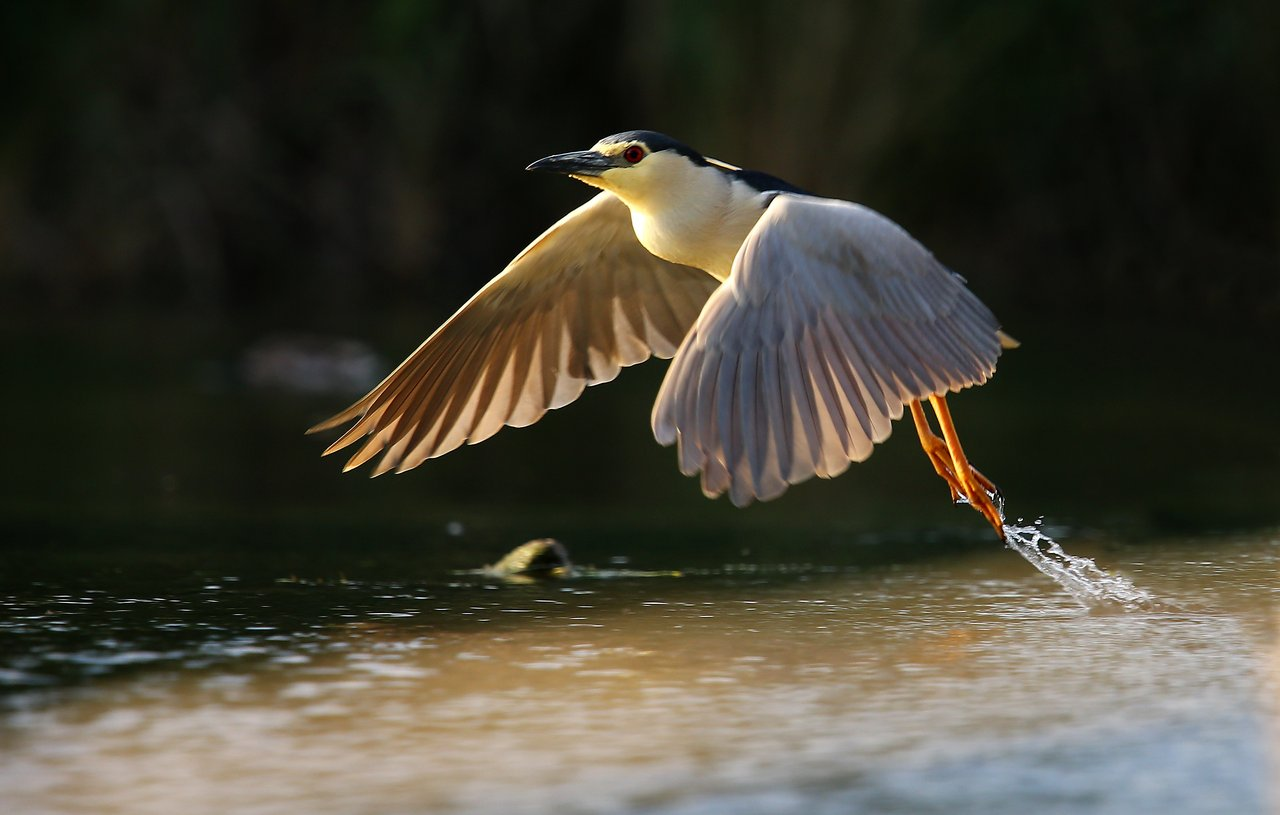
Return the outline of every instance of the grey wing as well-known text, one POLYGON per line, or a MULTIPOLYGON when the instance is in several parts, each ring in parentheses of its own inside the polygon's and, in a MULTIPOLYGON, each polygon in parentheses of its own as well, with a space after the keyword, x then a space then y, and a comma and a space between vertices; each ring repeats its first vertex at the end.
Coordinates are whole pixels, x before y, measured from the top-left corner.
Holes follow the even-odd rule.
POLYGON ((728 491, 735 505, 770 499, 811 476, 832 477, 868 457, 911 401, 982 383, 993 373, 1003 343, 996 319, 956 275, 938 263, 926 249, 892 221, 865 207, 842 201, 786 194, 775 197, 740 249, 727 282, 712 295, 667 372, 651 416, 655 437, 665 445, 678 442, 680 467, 687 476, 701 472, 704 493, 713 497, 728 491))
POLYGON ((325 453, 365 440, 343 469, 350 470, 383 453, 374 476, 394 469, 400 473, 466 443, 479 443, 505 426, 524 426, 577 398, 586 386, 614 379, 621 367, 639 363, 650 356, 671 357, 718 282, 704 272, 664 261, 648 253, 635 237, 627 207, 611 193, 600 193, 552 226, 454 314, 377 387, 346 410, 308 430, 314 432, 356 421, 325 453))

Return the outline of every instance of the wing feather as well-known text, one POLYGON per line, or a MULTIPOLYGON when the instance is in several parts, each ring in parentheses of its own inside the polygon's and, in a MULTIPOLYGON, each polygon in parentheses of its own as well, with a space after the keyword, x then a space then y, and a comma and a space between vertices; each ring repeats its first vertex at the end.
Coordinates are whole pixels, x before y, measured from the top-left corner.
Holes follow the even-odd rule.
POLYGON ((578 398, 586 387, 613 379, 622 369, 653 356, 672 357, 718 281, 704 272, 664 261, 650 254, 636 239, 627 207, 611 193, 600 193, 547 230, 429 337, 381 383, 353 405, 307 431, 316 432, 354 422, 326 451, 326 455, 364 440, 344 469, 357 467, 382 453, 374 473, 408 470, 462 445, 487 439, 504 426, 525 426, 578 398))
POLYGON ((820 440, 818 436, 819 421, 815 409, 815 395, 808 377, 802 367, 797 345, 791 336, 780 345, 779 351, 782 358, 781 368, 784 374, 784 380, 780 382, 779 389, 786 394, 783 402, 785 410, 791 410, 796 431, 792 453, 792 468, 786 472, 787 483, 797 483, 810 477, 815 473, 820 461, 820 440))
POLYGON ((779 366, 780 349, 776 346, 761 349, 758 356, 760 368, 758 376, 760 383, 761 409, 767 416, 763 430, 771 462, 767 469, 756 475, 756 481, 762 483, 761 500, 768 500, 786 490, 787 476, 792 470, 792 455, 797 446, 794 440, 794 418, 784 407, 786 396, 782 393, 783 380, 779 366))
POLYGON ((711 496, 727 493, 736 505, 777 497, 790 485, 814 476, 830 478, 869 456, 910 402, 982 383, 993 374, 1002 345, 996 319, 962 282, 899 226, 871 210, 853 203, 783 193, 774 198, 739 250, 728 282, 712 294, 680 347, 661 388, 651 417, 656 438, 666 445, 678 440, 682 472, 702 472, 703 490, 711 496))
POLYGON ((847 425, 839 419, 841 408, 830 376, 830 372, 818 346, 818 342, 813 333, 805 332, 802 348, 804 356, 802 363, 803 369, 808 371, 814 390, 818 396, 818 414, 821 443, 821 459, 815 473, 821 477, 833 477, 847 469, 847 451, 850 445, 847 425))

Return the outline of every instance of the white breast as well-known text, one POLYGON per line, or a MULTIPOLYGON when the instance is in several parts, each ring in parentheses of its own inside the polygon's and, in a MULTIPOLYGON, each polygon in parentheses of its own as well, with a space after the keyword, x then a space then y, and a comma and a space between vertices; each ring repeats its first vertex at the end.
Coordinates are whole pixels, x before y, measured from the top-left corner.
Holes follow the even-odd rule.
POLYGON ((765 196, 750 186, 712 167, 700 167, 683 183, 663 189, 662 194, 630 202, 633 226, 640 242, 653 254, 666 260, 702 269, 721 280, 728 279, 736 253, 764 210, 765 196))

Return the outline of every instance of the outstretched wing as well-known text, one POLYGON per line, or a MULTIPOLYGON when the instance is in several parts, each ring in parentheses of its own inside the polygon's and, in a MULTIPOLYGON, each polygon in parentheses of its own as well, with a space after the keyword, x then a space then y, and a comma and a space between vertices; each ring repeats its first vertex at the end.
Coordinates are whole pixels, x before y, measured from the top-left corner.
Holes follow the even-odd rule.
POLYGON ((833 477, 870 455, 911 401, 981 383, 993 373, 1003 338, 993 314, 921 245, 899 226, 870 209, 843 201, 787 194, 775 197, 737 254, 729 280, 713 294, 680 348, 664 380, 651 417, 655 436, 665 446, 678 441, 681 470, 689 476, 701 471, 703 491, 714 498, 727 490, 736 505, 777 497, 789 486, 814 476, 833 477))
POLYGON ((411 469, 462 444, 483 441, 505 426, 525 426, 537 421, 547 411, 573 402, 587 385, 613 380, 621 368, 655 356, 670 358, 718 282, 702 271, 669 263, 650 254, 635 237, 628 208, 611 193, 600 193, 559 221, 530 245, 435 332, 385 380, 348 409, 308 430, 313 433, 357 420, 326 454, 366 439, 344 469, 350 470, 383 453, 373 475, 411 469))

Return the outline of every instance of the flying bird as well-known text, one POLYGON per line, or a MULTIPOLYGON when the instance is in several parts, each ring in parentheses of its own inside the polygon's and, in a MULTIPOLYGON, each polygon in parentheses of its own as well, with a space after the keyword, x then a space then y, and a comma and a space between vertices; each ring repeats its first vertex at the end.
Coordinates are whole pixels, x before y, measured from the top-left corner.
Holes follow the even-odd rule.
POLYGON ((313 433, 353 423, 324 454, 361 442, 344 472, 381 456, 372 473, 404 472, 467 443, 477 444, 507 426, 526 426, 648 357, 673 358, 651 413, 652 430, 661 445, 677 445, 681 472, 697 475, 708 498, 727 493, 736 506, 772 499, 815 475, 827 479, 866 459, 908 409, 927 457, 955 500, 974 506, 1004 539, 999 490, 965 458, 945 397, 992 377, 1001 351, 1018 345, 961 279, 893 221, 860 204, 811 195, 778 178, 710 159, 662 133, 630 130, 606 137, 589 149, 536 160, 526 169, 564 174, 602 190, 534 240, 364 398, 308 431, 313 433), (936 435, 924 410, 930 404, 942 436, 936 435))

